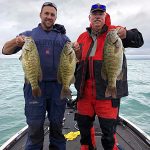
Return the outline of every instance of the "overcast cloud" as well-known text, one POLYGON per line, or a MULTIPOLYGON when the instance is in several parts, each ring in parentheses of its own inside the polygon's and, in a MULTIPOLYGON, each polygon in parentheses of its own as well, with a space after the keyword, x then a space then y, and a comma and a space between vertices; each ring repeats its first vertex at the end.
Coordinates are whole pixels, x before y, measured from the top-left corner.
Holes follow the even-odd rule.
MULTIPOLYGON (((89 24, 88 16, 91 5, 97 3, 105 4, 107 7, 107 11, 111 16, 112 24, 117 25, 121 25, 127 27, 127 29, 136 28, 143 34, 144 42, 144 46, 138 49, 126 49, 126 54, 142 54, 140 55, 149 54, 150 56, 150 24, 149 26, 150 20, 150 0, 127 0, 123 1, 117 0, 53 0, 50 2, 54 2, 58 8, 58 17, 56 23, 63 24, 67 30, 67 34, 72 41, 76 40, 80 33, 82 33, 89 24)), ((23 1, 19 0, 0 0, 0 56, 1 54, 1 50, 5 42, 13 38, 21 32, 32 29, 37 26, 40 21, 39 14, 41 6, 45 1, 41 0, 27 0, 23 1)))

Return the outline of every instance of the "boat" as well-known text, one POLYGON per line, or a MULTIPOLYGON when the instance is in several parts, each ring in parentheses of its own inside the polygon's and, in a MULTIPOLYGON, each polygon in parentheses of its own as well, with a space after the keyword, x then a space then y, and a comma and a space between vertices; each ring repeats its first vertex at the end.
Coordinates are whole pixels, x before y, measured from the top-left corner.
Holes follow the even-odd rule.
MULTIPOLYGON (((150 150, 150 137, 144 132, 131 122, 123 117, 119 115, 119 119, 116 134, 118 141, 118 145, 124 149, 125 150, 150 150)), ((24 148, 27 137, 27 132, 28 126, 26 126, 22 129, 7 141, 0 147, 0 150, 23 150, 24 148)), ((76 113, 76 109, 75 108, 68 105, 67 105, 66 109, 65 114, 63 125, 63 133, 65 134, 78 131, 78 128, 76 120, 74 118, 74 114, 76 113)), ((102 133, 99 126, 98 119, 96 118, 94 122, 96 139, 97 145, 97 150, 102 150, 101 139, 102 133)), ((67 148, 67 150, 79 150, 80 148, 80 135, 75 138, 76 139, 71 140, 67 140, 66 144, 67 148)), ((44 141, 44 146, 43 150, 48 150, 49 138, 49 123, 47 118, 44 125, 45 136, 44 141)))

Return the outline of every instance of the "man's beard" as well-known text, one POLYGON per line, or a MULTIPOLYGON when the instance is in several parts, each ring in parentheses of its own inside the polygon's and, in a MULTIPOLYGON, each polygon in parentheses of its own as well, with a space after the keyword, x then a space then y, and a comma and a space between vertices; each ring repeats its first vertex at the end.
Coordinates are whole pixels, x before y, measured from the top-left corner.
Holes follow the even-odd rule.
POLYGON ((54 23, 48 24, 45 22, 43 22, 43 25, 46 30, 51 30, 52 26, 53 28, 54 23))

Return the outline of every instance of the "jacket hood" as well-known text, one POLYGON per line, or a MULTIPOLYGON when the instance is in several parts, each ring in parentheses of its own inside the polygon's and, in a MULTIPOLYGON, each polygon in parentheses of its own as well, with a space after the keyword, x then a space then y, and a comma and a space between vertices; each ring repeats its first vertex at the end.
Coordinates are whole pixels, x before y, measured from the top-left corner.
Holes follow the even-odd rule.
MULTIPOLYGON (((52 30, 58 32, 62 34, 66 34, 66 30, 64 26, 59 24, 54 24, 52 30)), ((42 28, 41 24, 41 22, 38 26, 42 28)))
POLYGON ((108 27, 112 24, 111 23, 110 15, 107 13, 106 12, 105 23, 108 27))
POLYGON ((66 34, 66 30, 64 26, 59 24, 55 24, 53 27, 53 30, 55 30, 63 34, 66 34))

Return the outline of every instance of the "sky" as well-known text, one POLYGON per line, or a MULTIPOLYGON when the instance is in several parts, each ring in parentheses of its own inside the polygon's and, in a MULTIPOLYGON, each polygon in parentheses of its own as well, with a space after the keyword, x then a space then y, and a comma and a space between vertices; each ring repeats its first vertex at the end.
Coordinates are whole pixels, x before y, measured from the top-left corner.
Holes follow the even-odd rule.
MULTIPOLYGON (((111 21, 113 25, 120 25, 129 29, 136 28, 142 33, 144 40, 144 45, 140 48, 134 49, 136 48, 127 48, 125 53, 128 55, 150 55, 150 24, 149 26, 150 20, 150 0, 122 0, 51 0, 57 5, 58 11, 58 15, 56 23, 63 24, 67 31, 67 35, 73 43, 77 39, 80 34, 85 31, 85 30, 89 25, 89 20, 88 18, 90 9, 92 4, 100 3, 106 5, 107 13, 109 13, 111 17, 111 21)), ((26 1, 18 0, 0 0, 0 57, 4 57, 1 53, 2 48, 5 42, 13 38, 20 33, 25 31, 30 30, 35 27, 40 23, 40 19, 39 15, 42 4, 46 1, 40 0, 24 0, 26 1)), ((13 55, 14 57, 17 55, 13 55)), ((16 54, 19 55, 21 54, 16 54)))

